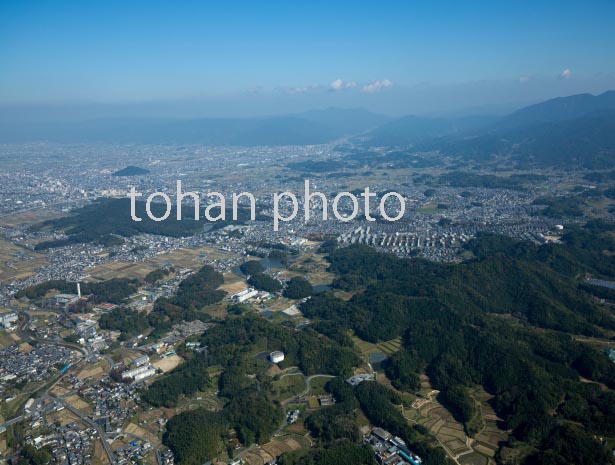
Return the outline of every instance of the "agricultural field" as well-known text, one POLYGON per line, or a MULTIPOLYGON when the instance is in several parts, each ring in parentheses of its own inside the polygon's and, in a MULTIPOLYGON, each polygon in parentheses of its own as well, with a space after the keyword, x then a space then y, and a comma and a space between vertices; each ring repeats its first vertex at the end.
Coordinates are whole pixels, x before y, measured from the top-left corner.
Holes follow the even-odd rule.
POLYGON ((324 285, 329 285, 333 280, 335 276, 333 274, 326 271, 329 265, 325 258, 321 255, 316 253, 308 252, 300 257, 289 266, 289 270, 295 273, 289 273, 289 277, 298 275, 306 277, 313 286, 324 285))
POLYGON ((92 408, 89 404, 76 394, 70 396, 65 398, 64 401, 74 408, 85 414, 89 414, 93 412, 92 408))
POLYGON ((80 381, 88 378, 99 378, 108 371, 110 367, 108 362, 104 361, 91 366, 86 366, 83 370, 78 373, 77 377, 80 381))
POLYGON ((104 465, 109 464, 109 459, 105 452, 102 444, 99 438, 94 443, 94 449, 92 459, 92 465, 104 465))
POLYGON ((20 338, 14 333, 8 332, 3 330, 1 331, 0 332, 0 349, 4 349, 10 346, 20 342, 20 338))
POLYGON ((224 284, 219 289, 226 291, 228 295, 232 295, 242 291, 248 288, 244 278, 240 276, 233 272, 229 272, 224 274, 224 284))
POLYGON ((0 238, 0 282, 5 281, 10 281, 16 279, 23 279, 31 275, 33 271, 48 264, 48 261, 44 254, 37 253, 17 246, 4 238, 0 238))
POLYGON ((495 452, 498 450, 500 443, 508 441, 509 433, 498 426, 502 421, 496 414, 490 403, 493 397, 482 390, 476 389, 473 395, 480 405, 481 414, 484 426, 474 438, 472 446, 475 450, 492 458, 495 456, 495 452))
POLYGON ((134 423, 130 423, 123 429, 127 433, 145 439, 151 443, 156 447, 160 447, 161 443, 159 436, 151 431, 134 423))
POLYGON ((244 460, 250 465, 263 465, 285 453, 303 448, 310 447, 310 442, 306 437, 296 434, 289 434, 280 436, 265 444, 251 450, 243 455, 244 460))
POLYGON ((431 386, 427 377, 423 376, 421 397, 416 399, 412 405, 413 409, 406 409, 403 414, 413 423, 419 423, 430 431, 444 448, 449 456, 454 458, 461 465, 487 465, 495 463, 494 458, 500 444, 508 439, 508 433, 498 426, 500 421, 490 404, 492 397, 481 389, 473 389, 472 394, 480 408, 478 422, 480 422, 479 432, 472 439, 466 435, 463 425, 454 419, 450 412, 438 402, 437 397, 438 391, 432 390, 431 386))
POLYGON ((94 279, 101 280, 105 280, 113 278, 132 278, 136 277, 143 278, 150 272, 156 269, 160 268, 169 263, 178 268, 187 268, 196 270, 202 267, 204 263, 204 258, 211 260, 232 258, 236 255, 228 252, 220 252, 210 247, 200 247, 198 248, 187 248, 173 251, 169 253, 161 254, 138 263, 125 263, 110 261, 91 270, 90 274, 94 279))
MULTIPOLYGON (((369 362, 377 372, 378 367, 377 365, 394 353, 400 350, 401 346, 401 338, 393 339, 389 341, 381 342, 376 344, 364 341, 357 337, 353 337, 353 341, 360 351, 363 357, 362 357, 365 362, 369 362)), ((365 371, 359 368, 355 374, 364 372, 365 371)))

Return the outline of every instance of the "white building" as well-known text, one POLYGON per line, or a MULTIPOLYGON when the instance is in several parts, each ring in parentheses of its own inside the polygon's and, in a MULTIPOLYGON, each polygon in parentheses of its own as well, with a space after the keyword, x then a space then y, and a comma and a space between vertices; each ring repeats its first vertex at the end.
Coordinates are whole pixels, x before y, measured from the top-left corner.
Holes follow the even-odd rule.
POLYGON ((146 370, 138 374, 133 377, 134 381, 139 381, 150 377, 156 374, 156 370, 154 367, 150 366, 146 370))
POLYGON ((148 355, 142 355, 132 361, 132 365, 136 366, 134 367, 139 367, 143 365, 149 364, 149 362, 150 360, 148 355))
POLYGON ((269 360, 273 363, 279 363, 283 361, 285 357, 284 353, 281 351, 274 351, 269 354, 269 360))
POLYGON ((142 365, 133 369, 125 371, 121 374, 123 379, 127 379, 131 378, 135 380, 142 379, 144 378, 141 375, 148 372, 153 369, 155 374, 155 369, 150 365, 142 365))
POLYGON ((18 315, 14 312, 6 312, 8 313, 4 313, 0 314, 0 327, 4 329, 11 329, 15 324, 18 320, 18 315))
POLYGON ((258 291, 252 288, 247 289, 237 293, 232 296, 232 300, 239 303, 242 303, 258 295, 258 291))

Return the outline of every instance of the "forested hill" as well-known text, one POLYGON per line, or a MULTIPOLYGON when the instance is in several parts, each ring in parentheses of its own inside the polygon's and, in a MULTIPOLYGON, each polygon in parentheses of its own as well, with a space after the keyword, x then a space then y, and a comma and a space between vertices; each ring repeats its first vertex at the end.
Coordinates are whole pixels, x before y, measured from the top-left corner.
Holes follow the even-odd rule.
POLYGON ((144 168, 139 167, 130 165, 122 169, 112 173, 112 176, 118 177, 133 176, 138 176, 145 175, 150 173, 150 171, 144 168))
POLYGON ((594 439, 594 435, 615 435, 615 365, 595 347, 575 340, 578 334, 614 338, 615 314, 609 306, 599 304, 596 295, 603 295, 603 291, 584 284, 580 278, 587 272, 613 279, 615 272, 613 226, 594 222, 566 234, 564 244, 539 246, 492 235, 480 236, 467 246, 476 258, 458 265, 443 265, 417 259, 402 259, 378 253, 367 247, 355 246, 333 251, 329 257, 331 270, 339 275, 335 285, 355 294, 348 302, 327 294, 317 295, 301 306, 301 310, 322 331, 352 330, 360 337, 369 341, 384 341, 402 335, 403 349, 390 358, 386 371, 396 388, 412 392, 419 389, 419 374, 426 373, 435 389, 441 390, 441 400, 472 434, 470 419, 474 416, 476 405, 469 394, 469 388, 478 385, 495 396, 494 405, 498 414, 513 433, 511 440, 501 452, 521 446, 527 451, 526 464, 552 463, 603 464, 610 463, 605 449, 594 439))
POLYGON ((416 153, 437 151, 444 155, 480 160, 486 160, 496 156, 510 157, 519 167, 538 166, 559 166, 563 165, 593 169, 613 168, 615 164, 615 90, 598 95, 582 94, 553 99, 523 108, 503 118, 476 117, 451 119, 436 118, 405 117, 390 122, 369 132, 365 138, 367 145, 409 148, 416 153))
MULTIPOLYGON (((131 201, 127 198, 101 198, 88 205, 72 211, 70 215, 32 225, 32 230, 40 230, 63 231, 68 237, 60 239, 47 241, 37 244, 36 249, 40 250, 82 243, 99 243, 109 247, 123 243, 122 237, 129 237, 139 234, 149 234, 173 237, 184 237, 193 235, 202 230, 207 223, 205 217, 195 222, 193 208, 184 208, 183 216, 180 222, 176 218, 176 206, 173 205, 167 219, 163 221, 154 221, 146 214, 146 201, 135 201, 135 213, 142 221, 133 221, 131 217, 131 201)), ((250 218, 250 210, 241 206, 237 211, 237 221, 233 220, 232 209, 226 208, 225 219, 209 223, 214 228, 221 228, 229 224, 245 224, 250 218)), ((166 209, 165 205, 158 203, 151 203, 151 214, 160 219, 165 213, 166 209)), ((219 210, 214 210, 211 215, 218 215, 219 210)), ((267 218, 259 214, 256 219, 262 219, 267 218)))

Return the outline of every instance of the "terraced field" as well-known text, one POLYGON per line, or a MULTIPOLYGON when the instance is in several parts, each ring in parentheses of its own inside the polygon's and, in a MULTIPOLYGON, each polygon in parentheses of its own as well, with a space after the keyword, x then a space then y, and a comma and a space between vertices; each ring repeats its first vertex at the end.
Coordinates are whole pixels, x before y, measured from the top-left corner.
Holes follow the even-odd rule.
POLYGON ((479 401, 484 424, 484 428, 475 436, 472 446, 475 450, 492 458, 494 457, 496 452, 499 447, 500 443, 507 441, 508 437, 508 432, 499 427, 502 420, 497 416, 490 403, 493 397, 482 390, 478 390, 474 392, 474 397, 479 401))
POLYGON ((284 453, 296 450, 303 448, 310 447, 310 443, 308 439, 300 435, 294 434, 289 434, 287 435, 278 437, 268 443, 258 447, 243 455, 244 460, 250 465, 263 465, 278 457, 284 453))
POLYGON ((442 406, 436 400, 424 404, 419 410, 419 415, 417 422, 427 428, 449 452, 454 458, 464 454, 470 454, 472 450, 469 445, 470 441, 464 431, 463 425, 454 419, 450 412, 442 406))

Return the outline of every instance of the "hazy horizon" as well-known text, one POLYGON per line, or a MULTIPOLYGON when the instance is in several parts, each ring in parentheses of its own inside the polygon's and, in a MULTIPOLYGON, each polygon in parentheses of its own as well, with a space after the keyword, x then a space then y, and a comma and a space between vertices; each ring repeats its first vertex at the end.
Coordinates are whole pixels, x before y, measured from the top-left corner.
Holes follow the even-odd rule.
POLYGON ((474 2, 471 8, 453 3, 421 5, 392 1, 375 8, 367 3, 291 5, 277 2, 258 6, 242 1, 232 10, 219 5, 186 3, 179 7, 160 2, 35 4, 27 1, 0 5, 0 112, 3 118, 30 120, 141 116, 172 117, 245 117, 289 114, 324 108, 362 108, 385 115, 504 114, 522 106, 553 98, 581 93, 598 94, 615 87, 615 43, 611 39, 610 19, 615 15, 613 2, 524 2, 507 5, 474 2))

